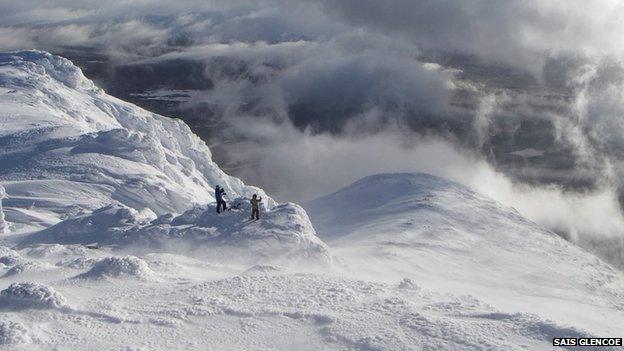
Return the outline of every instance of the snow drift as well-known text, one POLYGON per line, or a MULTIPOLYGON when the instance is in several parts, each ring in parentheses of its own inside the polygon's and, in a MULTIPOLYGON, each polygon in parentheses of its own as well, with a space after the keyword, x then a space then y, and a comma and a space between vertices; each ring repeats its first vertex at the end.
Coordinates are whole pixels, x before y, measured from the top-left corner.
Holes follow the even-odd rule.
POLYGON ((11 267, 16 265, 25 261, 25 260, 19 253, 12 249, 4 246, 0 246, 0 263, 6 267, 11 267))
POLYGON ((168 214, 157 218, 145 217, 135 210, 121 205, 113 205, 62 221, 54 226, 30 235, 21 242, 20 246, 45 243, 106 245, 137 252, 162 251, 182 251, 221 261, 246 263, 269 262, 295 263, 302 260, 324 264, 331 263, 331 256, 326 245, 318 238, 305 212, 300 206, 291 203, 279 205, 268 211, 263 212, 262 221, 250 221, 248 217, 250 212, 248 201, 241 200, 236 208, 217 215, 214 204, 197 206, 178 216, 168 214))
POLYGON ((56 243, 65 245, 70 244, 89 244, 93 243, 104 244, 115 244, 122 240, 125 232, 142 224, 147 224, 152 218, 144 216, 136 210, 121 204, 112 204, 96 210, 92 212, 72 217, 60 222, 57 224, 34 234, 22 241, 22 246, 38 243, 56 243))
POLYGON ((27 331, 26 327, 22 324, 17 322, 7 321, 0 321, 0 345, 10 345, 25 344, 30 342, 30 338, 27 331))
POLYGON ((123 277, 134 278, 142 280, 146 280, 153 278, 154 272, 151 270, 146 262, 139 258, 134 256, 127 256, 123 257, 107 257, 95 262, 92 268, 86 272, 77 276, 76 278, 83 279, 93 279, 116 278, 123 277))
POLYGON ((13 308, 17 309, 28 308, 42 308, 40 309, 60 308, 67 307, 66 298, 49 286, 31 282, 13 283, 6 289, 0 291, 0 300, 4 308, 13 308))

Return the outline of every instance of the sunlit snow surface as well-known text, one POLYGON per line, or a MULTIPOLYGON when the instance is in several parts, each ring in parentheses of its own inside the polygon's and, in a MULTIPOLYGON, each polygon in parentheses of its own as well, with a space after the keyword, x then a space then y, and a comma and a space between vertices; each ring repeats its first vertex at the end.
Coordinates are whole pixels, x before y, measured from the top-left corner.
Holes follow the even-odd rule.
POLYGON ((144 350, 475 350, 550 350, 553 336, 624 336, 624 279, 622 274, 585 252, 521 217, 514 211, 454 183, 422 174, 391 174, 368 177, 343 190, 305 205, 308 213, 296 204, 277 204, 261 191, 223 173, 211 160, 210 151, 183 123, 156 115, 106 95, 83 76, 70 62, 38 51, 0 55, 0 178, 8 196, 2 202, 8 226, 0 244, 0 349, 17 350, 81 349, 144 350), (234 210, 216 215, 211 192, 217 183, 225 187, 234 210), (247 198, 256 192, 266 200, 260 221, 250 222, 247 198))

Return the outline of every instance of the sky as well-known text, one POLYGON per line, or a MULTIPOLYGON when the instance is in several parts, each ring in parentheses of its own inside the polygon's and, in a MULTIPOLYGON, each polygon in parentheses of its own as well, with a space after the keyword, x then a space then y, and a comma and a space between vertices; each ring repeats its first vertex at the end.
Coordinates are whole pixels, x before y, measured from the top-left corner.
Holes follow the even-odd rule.
MULTIPOLYGON (((422 171, 454 179, 519 210, 523 214, 574 239, 585 236, 623 237, 624 223, 619 202, 623 195, 624 121, 624 39, 624 2, 612 0, 454 0, 325 0, 193 1, 129 0, 112 2, 8 0, 0 3, 0 51, 36 48, 61 54, 76 49, 100 54, 116 66, 156 65, 168 62, 200 62, 200 78, 194 70, 179 77, 179 81, 209 80, 208 88, 199 88, 180 104, 180 110, 209 105, 211 113, 220 117, 215 138, 207 140, 226 163, 224 168, 248 182, 262 186, 281 200, 304 202, 334 191, 373 172, 422 171)), ((171 86, 161 86, 164 91, 176 90, 171 86)))

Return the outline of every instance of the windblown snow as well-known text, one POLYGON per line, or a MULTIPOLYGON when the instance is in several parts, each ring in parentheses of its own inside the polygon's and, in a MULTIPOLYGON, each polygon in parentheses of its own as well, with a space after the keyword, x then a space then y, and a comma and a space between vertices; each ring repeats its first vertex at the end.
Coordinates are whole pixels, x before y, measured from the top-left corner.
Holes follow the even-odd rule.
POLYGON ((181 121, 159 116, 105 94, 67 60, 38 50, 0 54, 0 181, 0 337, 0 349, 15 350, 143 349, 152 350, 439 350, 505 350, 552 349, 552 337, 621 337, 624 330, 624 278, 622 273, 505 207, 458 184, 423 174, 385 174, 368 177, 338 192, 308 203, 304 208, 292 203, 278 204, 264 192, 222 172, 212 160, 209 148, 181 121), (217 215, 213 195, 215 185, 224 186, 231 210, 217 215), (248 198, 255 193, 265 199, 260 221, 251 221, 248 198))
POLYGON ((402 277, 408 277, 427 289, 474 296, 500 309, 529 312, 589 331, 599 335, 620 335, 624 329, 624 281, 622 273, 551 232, 524 218, 513 208, 507 208, 456 183, 425 174, 382 174, 365 178, 338 192, 310 202, 305 206, 320 236, 344 262, 346 266, 357 266, 360 278, 384 277, 388 281, 395 281, 402 277))
POLYGON ((0 234, 2 234, 5 232, 6 226, 5 218, 4 213, 2 206, 2 199, 6 196, 5 191, 1 184, 0 186, 0 234))

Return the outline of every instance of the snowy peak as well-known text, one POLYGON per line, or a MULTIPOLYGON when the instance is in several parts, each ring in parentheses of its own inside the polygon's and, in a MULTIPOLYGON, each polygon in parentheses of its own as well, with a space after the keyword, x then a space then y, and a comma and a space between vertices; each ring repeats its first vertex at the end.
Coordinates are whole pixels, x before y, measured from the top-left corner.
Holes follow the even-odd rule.
POLYGON ((404 220, 412 215, 429 216, 467 222, 477 222, 477 211, 486 213, 492 221, 496 221, 499 217, 508 218, 540 231, 543 229, 523 218, 513 209, 505 207, 489 198, 476 193, 462 185, 445 179, 422 173, 394 173, 390 174, 379 174, 366 177, 337 192, 312 201, 305 206, 319 232, 326 237, 344 236, 356 231, 361 235, 360 227, 365 224, 398 224, 407 225, 404 220))
MULTIPOLYGON (((387 279, 412 278, 425 288, 457 294, 470 294, 493 305, 499 309, 515 309, 521 306, 525 311, 545 315, 557 315, 560 321, 578 322, 575 312, 569 312, 569 301, 575 301, 578 310, 588 311, 581 327, 591 329, 616 330, 602 318, 589 318, 589 314, 597 315, 596 310, 615 319, 624 308, 619 302, 624 296, 624 276, 594 256, 519 215, 514 209, 506 207, 459 184, 433 176, 422 174, 382 174, 365 178, 335 193, 315 200, 305 205, 318 234, 348 266, 358 267, 358 271, 381 274, 387 279), (538 305, 534 308, 524 302, 537 295, 548 306, 538 305), (595 306, 593 302, 577 303, 590 294, 602 307, 595 306)), ((618 328, 624 328, 624 324, 619 322, 618 328)))
POLYGON ((47 52, 36 50, 30 50, 11 53, 0 53, 0 64, 13 66, 31 74, 41 77, 47 77, 65 85, 69 88, 79 90, 100 90, 90 80, 86 78, 80 69, 74 65, 71 61, 59 56, 55 56, 47 52))

